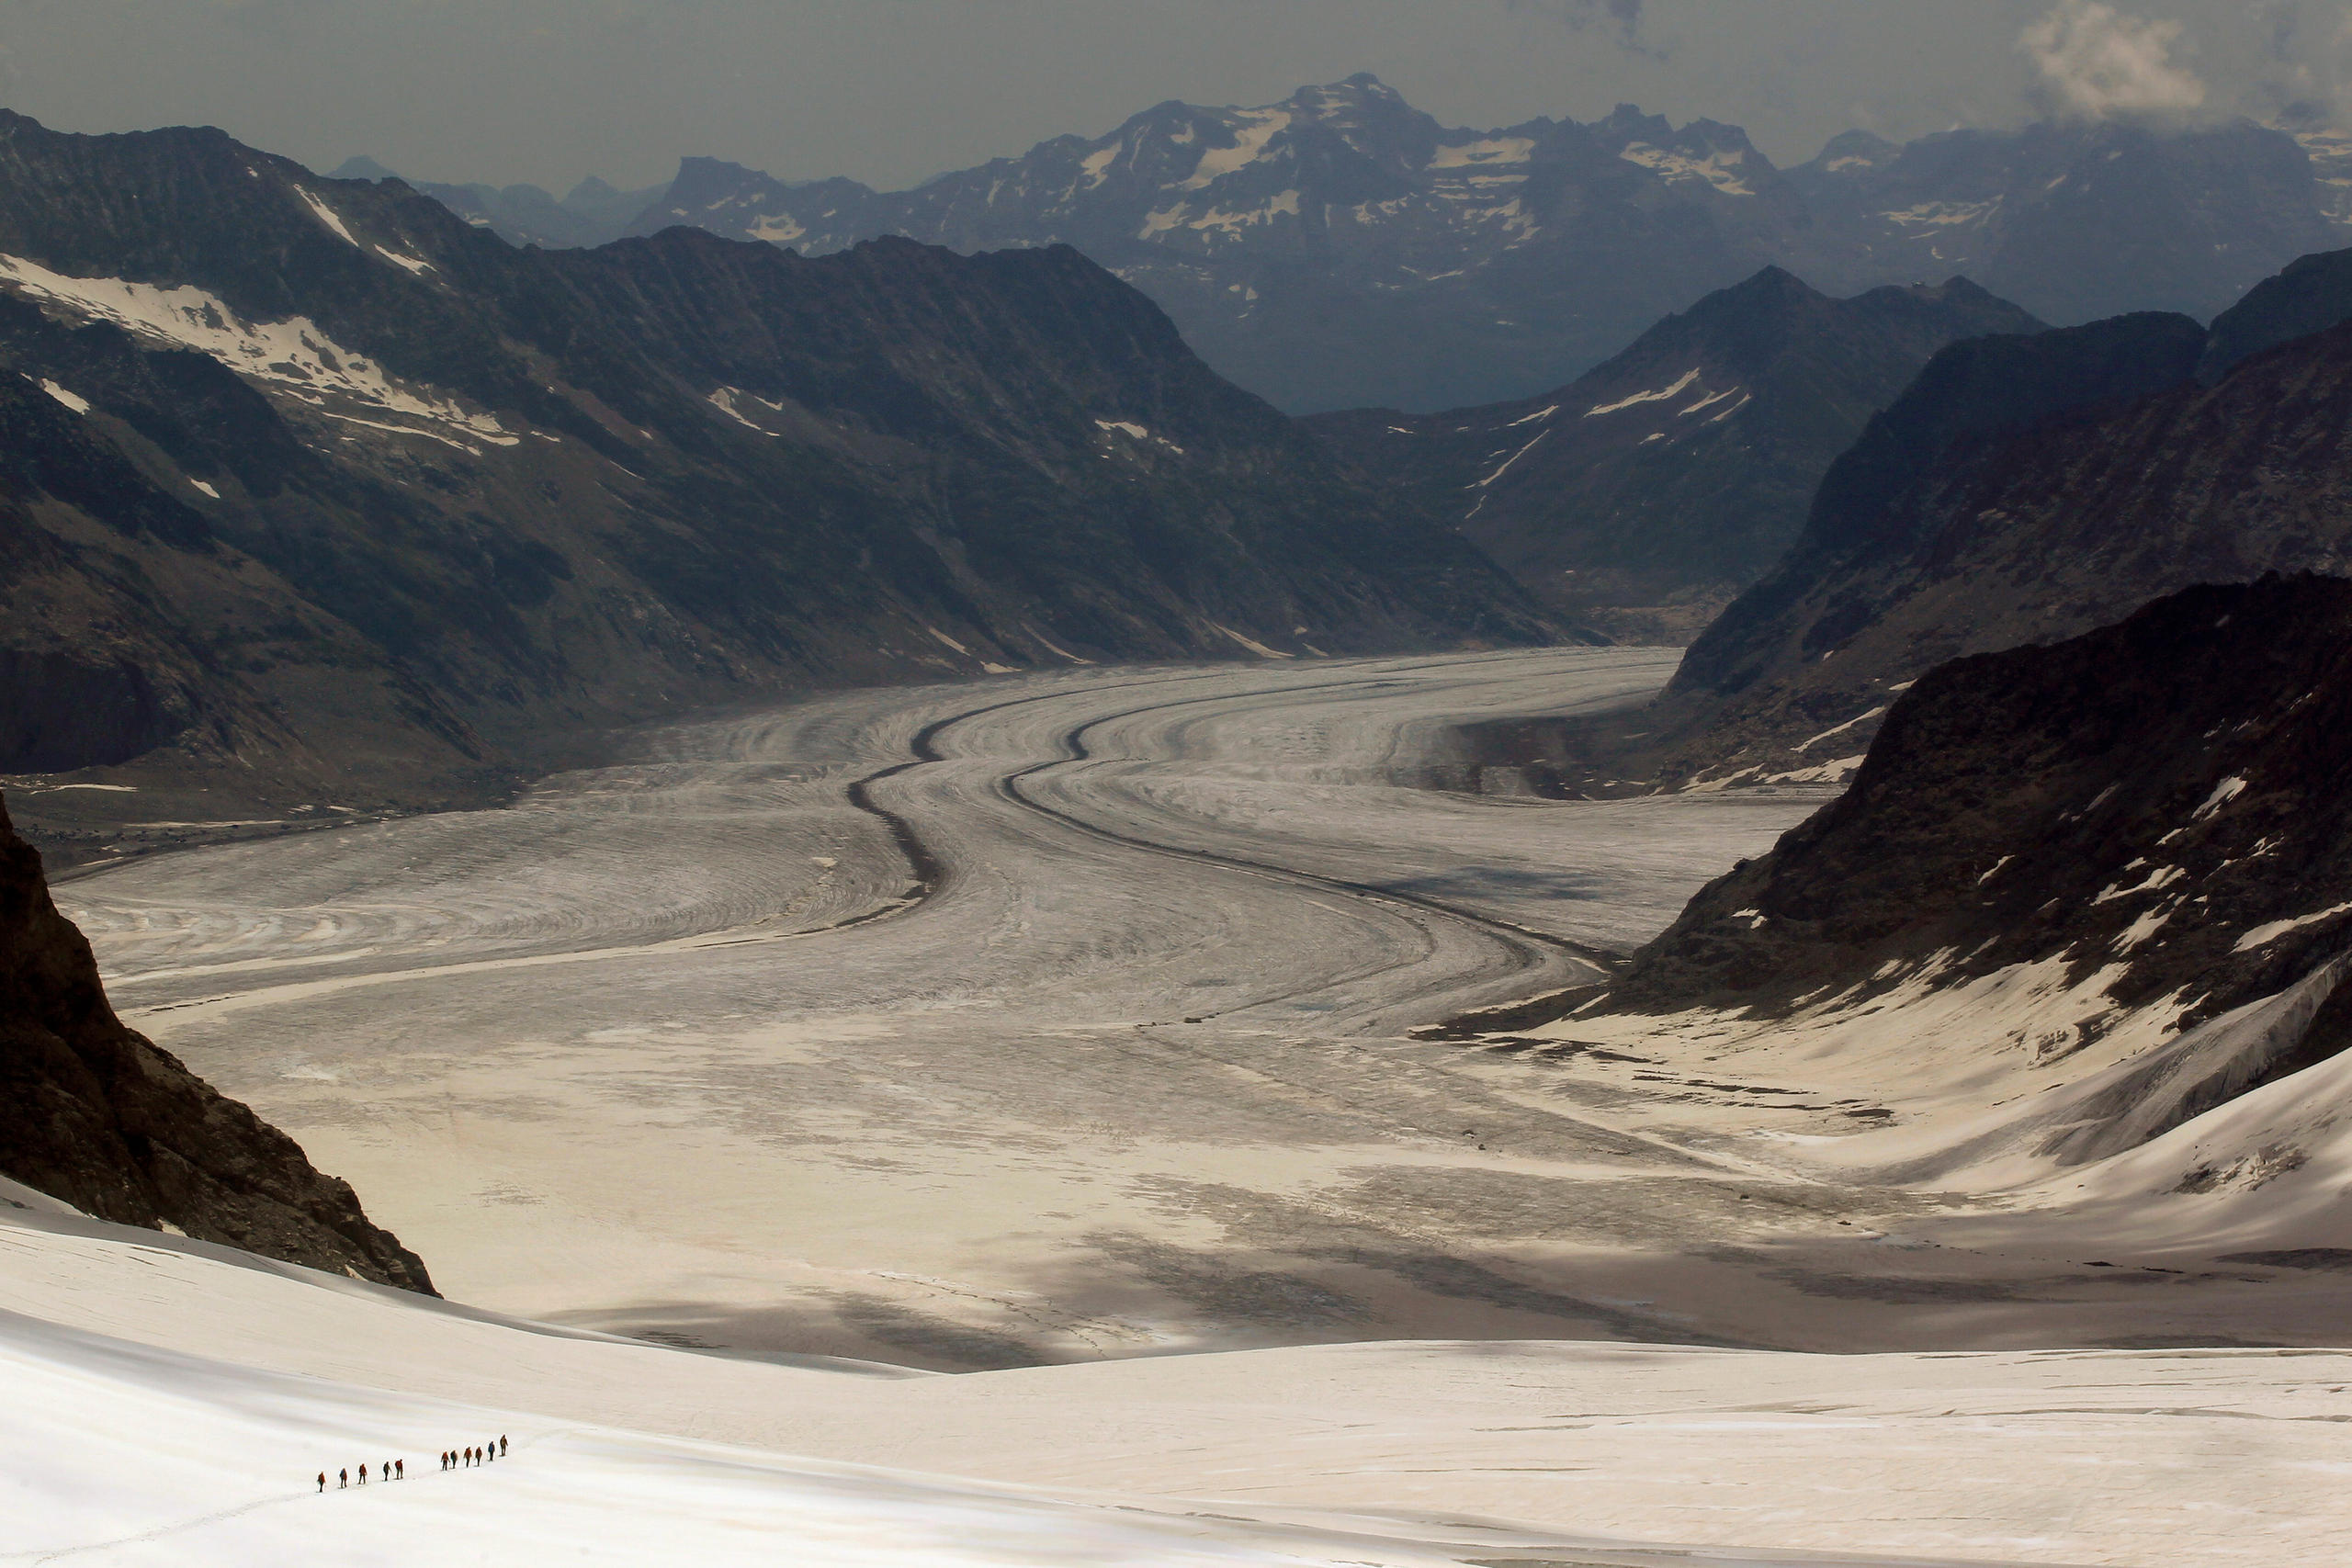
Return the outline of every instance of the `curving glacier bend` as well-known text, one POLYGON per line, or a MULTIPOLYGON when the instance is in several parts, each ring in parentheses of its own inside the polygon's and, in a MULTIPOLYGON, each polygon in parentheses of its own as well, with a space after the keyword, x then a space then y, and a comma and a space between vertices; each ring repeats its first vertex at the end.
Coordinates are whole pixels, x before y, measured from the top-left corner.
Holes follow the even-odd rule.
POLYGON ((1711 1175, 1687 1155, 1622 1136, 1411 1028, 1480 1004, 1593 977, 1588 950, 1627 947, 1664 924, 1699 882, 1796 821, 1810 800, 1707 798, 1587 806, 1413 789, 1450 717, 1630 700, 1663 680, 1673 656, 1655 650, 1551 650, 1364 661, 1100 671, 838 696, 652 736, 639 762, 558 777, 508 810, 405 821, 156 859, 65 885, 62 903, 91 935, 125 1018, 290 1131, 428 1258, 453 1297, 509 1312, 692 1344, 873 1356, 950 1368, 1382 1335, 1683 1333, 1687 1323, 1553 1280, 1557 1259, 1490 1257, 1522 1230, 1546 1254, 1568 1238, 1530 1208, 1554 1182, 1610 1193, 1599 1235, 1620 1233, 1633 1190, 1711 1175))

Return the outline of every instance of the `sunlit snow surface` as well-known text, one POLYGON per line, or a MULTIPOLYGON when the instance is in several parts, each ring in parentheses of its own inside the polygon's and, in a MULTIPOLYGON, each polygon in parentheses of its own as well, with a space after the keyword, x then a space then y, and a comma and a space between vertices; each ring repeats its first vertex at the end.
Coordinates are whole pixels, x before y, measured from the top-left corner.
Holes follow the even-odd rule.
POLYGON ((1835 1358, 1567 1343, 1354 1345, 933 1377, 745 1362, 531 1327, 196 1245, 9 1207, 0 1196, 0 1562, 179 1565, 662 1563, 1544 1565, 1935 1562, 2340 1564, 2350 1548, 2352 1438, 2338 1418, 2352 1357, 2256 1351, 1835 1358), (434 1455, 506 1436, 511 1450, 493 1465, 443 1473, 434 1455), (402 1459, 406 1480, 340 1489, 337 1472, 402 1459))

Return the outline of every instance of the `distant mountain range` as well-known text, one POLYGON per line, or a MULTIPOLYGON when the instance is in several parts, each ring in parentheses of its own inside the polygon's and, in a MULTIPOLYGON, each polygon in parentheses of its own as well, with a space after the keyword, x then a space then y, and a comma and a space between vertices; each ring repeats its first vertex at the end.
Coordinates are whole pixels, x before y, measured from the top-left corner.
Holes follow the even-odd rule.
POLYGON ((1689 642, 1732 598, 1771 568, 1797 537, 1817 483, 1878 411, 1895 399, 1939 349, 1966 337, 2040 332, 2034 317, 1960 278, 1937 287, 1883 288, 1849 299, 1831 299, 1775 266, 1645 332, 1629 349, 1566 387, 1511 403, 1419 417, 1379 409, 1314 416, 1306 423, 1340 456, 1380 481, 1414 496, 1516 574, 1541 601, 1630 640, 1689 642))
MULTIPOLYGON (((602 244, 623 236, 649 206, 665 195, 669 187, 663 184, 624 192, 592 175, 560 197, 528 183, 498 187, 483 184, 452 184, 408 180, 413 188, 437 200, 471 224, 490 229, 516 245, 533 244, 547 248, 572 248, 602 244)), ((332 179, 375 181, 400 176, 370 157, 358 156, 347 160, 325 176, 332 179)))
MULTIPOLYGON (((1066 246, 970 258, 895 239, 813 260, 684 228, 593 250, 519 251, 396 183, 333 182, 207 130, 79 138, 0 116, 0 773, 139 764, 141 792, 111 814, 216 821, 331 801, 350 808, 479 797, 520 766, 547 764, 601 726, 796 687, 1141 658, 1265 657, 1550 640, 1557 632, 1489 561, 1413 509, 1340 472, 1294 423, 1211 373, 1147 299, 1066 246)), ((46 823, 47 795, 20 797, 20 818, 46 823)))
POLYGON ((1158 105, 1102 137, 1068 136, 895 193, 837 178, 794 183, 711 158, 686 158, 673 181, 625 223, 608 186, 556 198, 528 187, 431 186, 458 210, 519 241, 569 244, 684 224, 821 254, 890 233, 968 252, 1070 243, 1153 298, 1216 370, 1294 412, 1375 406, 1419 412, 1511 401, 1567 382, 1622 350, 1661 318, 1773 264, 1835 295, 1962 276, 2045 321, 2065 325, 2140 309, 2213 315, 2295 256, 2329 247, 2352 207, 2352 142, 2329 131, 2290 132, 2242 123, 2168 134, 2121 124, 2038 125, 2017 132, 1953 130, 1897 146, 1856 131, 1802 166, 1779 170, 1736 128, 1703 119, 1679 128, 1627 106, 1591 124, 1545 118, 1487 131, 1445 127, 1367 74, 1254 108, 1158 105))

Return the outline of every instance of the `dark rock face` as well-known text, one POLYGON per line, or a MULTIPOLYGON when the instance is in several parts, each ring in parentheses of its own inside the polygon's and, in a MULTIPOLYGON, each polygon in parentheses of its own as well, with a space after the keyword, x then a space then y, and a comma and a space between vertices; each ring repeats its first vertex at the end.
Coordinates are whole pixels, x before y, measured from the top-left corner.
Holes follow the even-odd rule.
MULTIPOLYGON (((1804 994, 1861 986, 1945 955, 1938 985, 2062 956, 2075 977, 2107 971, 2106 991, 2127 1009, 2171 996, 2188 1003, 2183 1028, 2298 985, 2352 946, 2352 581, 2306 575, 2187 590, 2153 604, 2120 624, 2060 643, 1966 658, 1934 669, 1894 703, 1851 788, 1762 857, 1710 884, 1612 987, 1602 1010, 1645 1011, 1702 1004, 1781 1010, 1804 994)), ((2294 1050, 2236 1088, 2251 1087, 2352 1044, 2352 1010, 2323 1008, 2294 1050)))
MULTIPOLYGON (((26 374, 0 374, 0 773, 31 773, 133 766, 144 779, 234 780, 253 799, 327 797, 371 806, 447 800, 493 788, 505 774, 488 742, 397 658, 225 537, 198 506, 219 505, 187 475, 206 475, 232 495, 240 475, 299 505, 301 492, 268 476, 290 455, 309 473, 322 468, 262 397, 208 356, 143 352, 110 325, 68 332, 17 301, 0 299, 0 361, 46 368, 37 379, 86 388, 88 405, 117 408, 121 423, 69 407, 26 374)), ((155 796, 155 815, 187 817, 186 796, 155 796)), ((201 815, 248 816, 251 805, 237 805, 201 815)))
POLYGON ((2073 415, 2073 423, 2188 381, 2204 347, 2205 332, 2188 317, 2147 314, 2031 335, 1957 344, 1936 356, 1892 406, 1871 419, 1860 438, 1831 465, 1814 497, 1804 529, 1789 554, 1756 589, 1732 606, 1693 646, 1670 691, 1734 696, 1753 686, 1766 670, 1796 667, 1850 638, 1874 612, 1875 601, 1856 581, 1892 561, 1910 562, 1922 544, 1926 496, 1984 462, 1987 450, 2017 433, 2073 415))
POLYGON ((1959 278, 1936 288, 1882 288, 1850 299, 1830 299, 1776 266, 1657 324, 1623 353, 1567 386, 1522 401, 1420 417, 1376 410, 1314 417, 1307 425, 1359 468, 1414 494, 1515 573, 1537 598, 1562 613, 1641 640, 1687 641, 1732 597, 1764 574, 1799 536, 1813 492, 1830 466, 1942 347, 1964 338, 2041 332, 2033 317, 1959 278))
POLYGON ((1838 139, 1809 164, 1781 172, 1736 128, 1702 119, 1679 128, 1626 106, 1593 124, 1543 118, 1488 132, 1443 127, 1366 75, 1250 109, 1161 104, 1101 138, 1067 137, 893 194, 840 178, 794 186, 717 159, 685 159, 673 186, 637 220, 638 233, 684 223, 820 254, 894 233, 967 251, 1069 243, 1154 298, 1217 370, 1286 409, 1440 409, 1518 400, 1600 364, 1664 316, 1773 263, 1839 295, 1962 274, 2046 321, 2072 324, 2134 310, 2212 315, 2268 273, 2340 235, 2305 148, 2292 135, 2244 123, 2168 134, 2121 125, 2038 125, 2018 132, 1952 131, 1898 147, 1859 133, 1838 139))
POLYGON ((1646 709, 1594 722, 1535 724, 1487 739, 1550 760, 1566 782, 1632 781, 1619 788, 1785 782, 1841 784, 1850 774, 1893 698, 1928 669, 1954 657, 2072 637, 2199 581, 2248 581, 2267 571, 2352 573, 2352 520, 2338 501, 2352 458, 2342 424, 2352 413, 2341 253, 2298 263, 2203 332, 2186 317, 2141 314, 2034 335, 1982 339, 1946 348, 1823 478, 1804 531, 1782 562, 1734 602, 1694 644, 1665 696, 1646 709))
POLYGON ((106 1220, 153 1228, 173 1226, 187 1235, 380 1283, 433 1293, 424 1263, 366 1217, 349 1185, 314 1169, 295 1143, 186 1070, 177 1060, 119 1023, 107 1001, 87 942, 51 903, 38 853, 17 837, 0 804, 0 1173, 106 1220))
POLYGON ((2211 337, 2199 368, 2201 380, 2217 382, 2240 362, 2265 350, 2320 332, 2352 316, 2352 251, 2335 251, 2301 257, 2247 293, 2244 300, 2213 321, 2211 337))
POLYGON ((1492 563, 1401 502, 1340 472, 1291 421, 1209 372, 1150 301, 1067 247, 967 257, 896 239, 816 259, 684 229, 591 251, 519 251, 397 182, 332 182, 206 130, 78 138, 0 117, 0 524, 28 542, 0 566, 0 651, 79 671, 111 716, 76 729, 38 693, 0 707, 17 766, 102 765, 154 740, 184 780, 285 800, 465 800, 601 727, 822 682, 888 681, 1113 659, 1243 657, 1248 644, 1333 653, 1549 641, 1556 630, 1492 563), (125 665, 147 671, 149 692, 99 691, 125 665))
POLYGON ((167 744, 181 728, 144 667, 126 660, 106 663, 89 661, 65 651, 35 652, 0 649, 0 771, 14 773, 56 772, 120 763, 167 744))

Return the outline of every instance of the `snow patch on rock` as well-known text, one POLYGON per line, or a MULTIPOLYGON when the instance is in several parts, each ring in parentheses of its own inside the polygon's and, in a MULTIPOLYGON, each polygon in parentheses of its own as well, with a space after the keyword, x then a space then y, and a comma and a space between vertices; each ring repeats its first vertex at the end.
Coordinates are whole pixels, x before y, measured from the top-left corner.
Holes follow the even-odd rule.
POLYGON ((319 197, 306 188, 298 185, 292 187, 297 194, 325 226, 356 249, 364 249, 339 216, 319 197))
MULTIPOLYGON (((492 414, 469 412, 452 399, 392 380, 375 362, 338 344, 306 316, 272 322, 246 321, 219 298, 194 286, 163 287, 117 278, 69 276, 20 258, 0 255, 0 284, 50 307, 83 319, 108 321, 141 337, 207 354, 246 377, 267 383, 334 417, 349 418, 324 405, 329 398, 349 400, 378 411, 456 429, 473 439, 504 446, 517 443, 492 414)), ((387 425, 406 434, 431 434, 387 425)))
POLYGON ((1261 159, 1272 138, 1289 127, 1293 118, 1286 109, 1272 108, 1236 112, 1234 130, 1237 143, 1229 148, 1212 148, 1204 152, 1192 175, 1177 188, 1199 189, 1261 159))
POLYGON ((1646 403, 1667 400, 1678 396, 1697 380, 1702 372, 1695 367, 1665 389, 1657 390, 1638 392, 1618 401, 1596 406, 1589 410, 1583 417, 1588 419, 1607 415, 1646 403))

